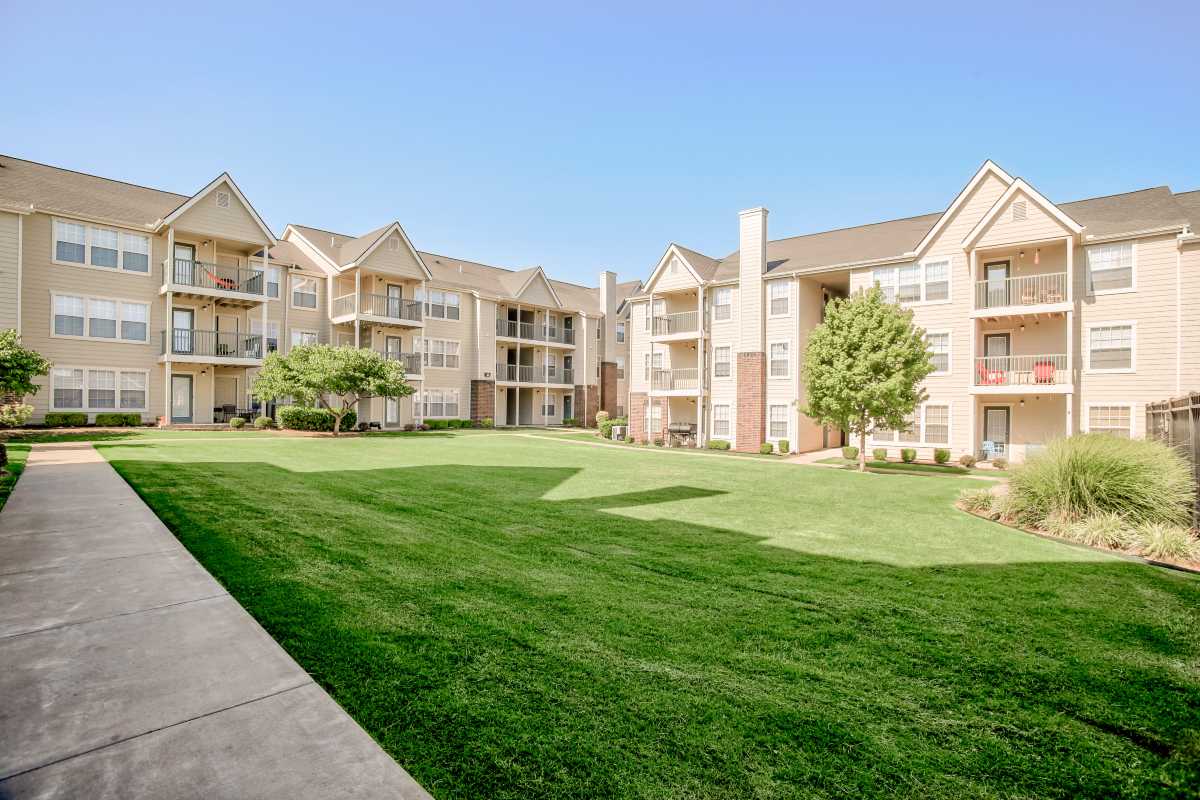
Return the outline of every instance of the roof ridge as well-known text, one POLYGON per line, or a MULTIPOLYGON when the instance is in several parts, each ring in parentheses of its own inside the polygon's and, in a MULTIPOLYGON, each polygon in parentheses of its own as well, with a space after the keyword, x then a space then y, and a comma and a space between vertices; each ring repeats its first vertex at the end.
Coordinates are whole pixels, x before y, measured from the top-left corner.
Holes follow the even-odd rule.
POLYGON ((768 241, 777 242, 850 230, 918 219, 924 217, 936 215, 940 216, 946 212, 943 210, 903 217, 856 225, 850 225, 841 227, 818 231, 775 239, 768 241))
MULTIPOLYGON (((51 169, 83 176, 112 183, 116 183, 137 188, 175 196, 186 199, 191 198, 194 194, 184 194, 168 190, 108 177, 98 175, 55 165, 0 153, 0 159, 8 159, 51 169)), ((4 166, 0 160, 0 168, 4 166)))
POLYGON ((331 230, 308 225, 304 225, 297 223, 288 223, 288 226, 300 228, 303 228, 349 239, 356 239, 361 237, 333 231, 331 230))
POLYGON ((586 290, 595 290, 599 287, 592 287, 550 277, 546 272, 543 265, 537 265, 516 269, 488 264, 468 259, 460 258, 430 251, 417 251, 423 255, 450 259, 464 263, 513 274, 533 269, 540 269, 549 281, 586 290))
POLYGON ((1105 195, 1081 198, 1067 201, 1050 201, 1057 205, 1066 205, 1076 203, 1098 200, 1138 193, 1152 191, 1158 189, 1164 189, 1173 195, 1169 185, 1164 184, 1121 192, 1117 192, 1105 195))

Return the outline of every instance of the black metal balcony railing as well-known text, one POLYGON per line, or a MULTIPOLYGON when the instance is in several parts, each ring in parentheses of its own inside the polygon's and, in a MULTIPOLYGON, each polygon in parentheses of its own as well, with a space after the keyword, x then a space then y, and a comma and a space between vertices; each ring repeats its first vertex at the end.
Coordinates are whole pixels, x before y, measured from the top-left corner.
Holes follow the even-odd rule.
POLYGON ((422 359, 420 353, 405 353, 389 351, 384 356, 389 360, 393 360, 401 362, 405 369, 406 374, 411 375, 420 375, 422 371, 422 359))
POLYGON ((175 328, 160 331, 160 355, 178 355, 201 356, 217 358, 263 359, 263 336, 255 334, 175 328))
POLYGON ((369 294, 364 297, 362 313, 379 317, 416 322, 422 321, 423 315, 422 303, 419 301, 378 294, 369 294))
POLYGON ((171 282, 176 285, 203 289, 227 291, 260 296, 264 294, 264 279, 262 270, 235 267, 185 259, 174 259, 164 263, 164 269, 170 264, 171 282))
POLYGON ((497 363, 496 368, 496 377, 497 381, 537 384, 574 385, 574 372, 572 368, 548 367, 544 365, 524 365, 497 363))
POLYGON ((517 338, 532 341, 574 345, 575 341, 575 329, 554 327, 547 328, 541 324, 530 322, 520 322, 512 320, 497 319, 497 336, 509 338, 517 338))

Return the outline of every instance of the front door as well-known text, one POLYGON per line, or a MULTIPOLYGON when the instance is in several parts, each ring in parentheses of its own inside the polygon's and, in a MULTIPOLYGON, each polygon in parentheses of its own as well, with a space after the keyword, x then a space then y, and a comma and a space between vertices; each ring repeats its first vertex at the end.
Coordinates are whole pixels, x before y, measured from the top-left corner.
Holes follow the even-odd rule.
POLYGON ((391 359, 398 360, 399 356, 402 351, 402 338, 397 336, 387 336, 385 339, 385 351, 391 359))
POLYGON ((186 285, 194 285, 195 257, 195 245, 176 243, 174 247, 174 282, 186 285))
POLYGON ((194 352, 194 345, 193 336, 195 311, 189 308, 173 308, 172 313, 172 334, 173 352, 177 354, 190 354, 194 352))
POLYGON ((386 289, 387 295, 387 311, 386 316, 393 318, 400 318, 401 314, 403 293, 401 285, 388 284, 386 289))
POLYGON ((573 397, 569 394, 564 394, 563 399, 563 419, 569 419, 573 418, 573 397))
POLYGON ((385 424, 390 426, 398 424, 399 420, 399 408, 398 399, 394 397, 387 397, 385 400, 385 424))
POLYGON ((986 263, 984 266, 987 295, 987 307, 1000 307, 1009 305, 1008 281, 1010 266, 1008 261, 986 263))
POLYGON ((171 423, 191 423, 193 419, 192 396, 193 379, 191 375, 183 374, 173 374, 171 378, 171 423))
POLYGON ((1007 456, 1011 430, 1011 409, 1005 406, 989 406, 984 408, 984 450, 987 457, 1000 456, 1007 456))

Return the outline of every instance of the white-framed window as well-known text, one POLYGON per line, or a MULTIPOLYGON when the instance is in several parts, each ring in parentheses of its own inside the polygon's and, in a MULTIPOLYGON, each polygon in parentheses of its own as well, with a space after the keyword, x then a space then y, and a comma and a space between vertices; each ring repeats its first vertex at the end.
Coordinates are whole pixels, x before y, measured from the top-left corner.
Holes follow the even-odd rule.
POLYGON ((785 341, 781 342, 771 342, 769 345, 769 377, 774 378, 787 378, 789 375, 789 343, 785 341))
POLYGON ((317 309, 317 282, 315 278, 300 276, 292 276, 291 284, 292 307, 300 309, 317 309))
POLYGON ((891 267, 877 267, 872 270, 872 282, 881 288, 885 301, 906 304, 929 303, 944 303, 950 301, 951 260, 947 258, 937 258, 914 264, 908 264, 891 267))
POLYGON ((650 380, 650 373, 651 369, 662 369, 663 361, 663 354, 660 352, 654 354, 654 358, 651 359, 650 354, 646 352, 646 380, 650 380))
POLYGON ((130 233, 122 231, 120 235, 121 259, 121 269, 128 272, 149 274, 151 247, 149 236, 130 233))
POLYGON ((713 371, 714 377, 730 377, 732 369, 731 366, 731 346, 721 346, 713 348, 713 371))
POLYGON ((730 405, 713 405, 713 437, 726 438, 730 436, 730 405))
POLYGON ((666 309, 666 305, 665 300, 657 299, 652 302, 654 303, 646 305, 647 313, 645 320, 645 331, 650 332, 653 318, 665 315, 666 309))
POLYGON ((714 321, 726 321, 731 319, 732 313, 732 287, 719 287, 714 290, 712 303, 713 309, 713 317, 714 321))
POLYGON ((460 343, 454 340, 434 339, 425 338, 423 342, 423 349, 424 355, 423 362, 425 366, 437 368, 458 368, 460 364, 460 343))
POLYGON ((319 337, 317 331, 293 328, 291 330, 291 347, 310 345, 314 345, 319 343, 319 337))
POLYGON ((923 429, 923 441, 929 444, 949 444, 950 438, 950 406, 943 404, 926 404, 923 409, 924 416, 923 429))
POLYGON ((924 262, 924 302, 931 302, 945 301, 950 299, 950 260, 932 260, 924 262))
POLYGON ((545 365, 546 373, 547 374, 552 377, 556 375, 557 371, 557 356, 553 353, 547 353, 545 365))
POLYGON ((768 434, 769 438, 775 439, 788 438, 788 432, 787 405, 770 405, 768 411, 768 434))
POLYGON ((1136 289, 1135 260, 1135 243, 1131 241, 1092 245, 1086 248, 1087 289, 1089 293, 1098 295, 1130 291, 1136 289))
POLYGON ((662 425, 662 405, 657 402, 651 401, 648 410, 648 415, 649 421, 648 430, 651 439, 657 438, 661 437, 662 425))
POLYGON ((768 281, 769 316, 775 317, 788 315, 789 310, 790 283, 784 280, 768 281))
POLYGON ((266 349, 269 352, 274 352, 278 350, 279 346, 280 323, 277 321, 267 321, 265 332, 261 319, 251 319, 250 323, 251 333, 257 335, 264 336, 266 349))
POLYGON ((945 375, 951 371, 951 334, 947 331, 927 331, 926 336, 927 347, 930 353, 930 359, 935 369, 931 375, 945 375))
POLYGON ((1129 403, 1111 403, 1107 404, 1087 404, 1086 427, 1087 432, 1107 433, 1125 438, 1131 438, 1133 433, 1133 405, 1129 403))
POLYGON ((625 377, 625 360, 624 356, 615 356, 615 361, 617 376, 618 380, 623 380, 625 377))
POLYGON ((896 289, 897 271, 895 267, 879 267, 872 270, 872 282, 881 289, 885 301, 889 303, 896 302, 896 289))
POLYGON ((905 445, 909 444, 921 446, 940 446, 949 444, 951 436, 951 409, 948 403, 929 402, 918 407, 904 419, 904 423, 899 431, 885 430, 876 430, 871 433, 872 441, 879 444, 898 443, 905 445))
POLYGON ((547 394, 544 399, 542 410, 542 415, 545 417, 553 417, 556 413, 555 397, 552 395, 547 394))
POLYGON ((423 416, 427 418, 457 418, 459 414, 459 389, 438 389, 432 388, 423 391, 423 416))
POLYGON ((52 298, 52 336, 81 338, 140 343, 147 343, 149 339, 150 304, 117 299, 54 294, 52 298))
POLYGON ((138 274, 149 274, 151 243, 149 235, 55 218, 52 226, 54 242, 52 257, 53 263, 92 267, 109 271, 123 271, 138 274))
POLYGON ((921 301, 921 270, 920 265, 913 264, 897 267, 897 300, 901 303, 913 303, 921 301))
POLYGON ((51 410, 82 411, 104 411, 118 409, 133 411, 143 411, 147 409, 148 372, 144 370, 134 370, 111 367, 87 367, 57 366, 51 370, 51 410))
POLYGON ((269 298, 279 298, 280 294, 280 279, 281 275, 280 268, 268 266, 266 270, 266 293, 269 298))
POLYGON ((90 246, 89 265, 110 269, 116 269, 119 262, 119 243, 120 237, 118 231, 106 228, 92 227, 89 232, 90 246))
POLYGON ((620 344, 625 342, 626 328, 624 322, 616 322, 616 342, 620 344))
POLYGON ((428 290, 427 298, 423 297, 422 290, 418 288, 415 292, 415 299, 419 301, 425 300, 425 315, 432 318, 456 320, 460 319, 460 307, 461 299, 459 293, 441 290, 428 290))
POLYGON ((919 443, 921 440, 920 409, 918 408, 904 418, 902 425, 898 432, 898 441, 902 443, 919 443))
POLYGON ((1087 369, 1092 372, 1134 372, 1136 362, 1136 325, 1132 322, 1110 322, 1106 323, 1089 324, 1086 328, 1087 369))

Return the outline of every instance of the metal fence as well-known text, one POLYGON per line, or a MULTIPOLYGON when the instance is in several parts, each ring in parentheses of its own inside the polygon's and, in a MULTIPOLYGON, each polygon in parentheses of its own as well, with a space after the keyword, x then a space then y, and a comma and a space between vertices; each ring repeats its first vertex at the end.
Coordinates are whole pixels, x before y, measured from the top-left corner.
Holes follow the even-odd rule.
MULTIPOLYGON (((1157 439, 1176 449, 1190 464, 1197 489, 1200 493, 1200 392, 1195 392, 1176 398, 1146 405, 1146 426, 1147 438, 1157 439)), ((1200 530, 1200 496, 1193 504, 1193 525, 1200 530)))

